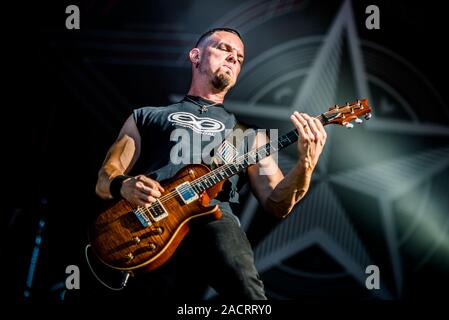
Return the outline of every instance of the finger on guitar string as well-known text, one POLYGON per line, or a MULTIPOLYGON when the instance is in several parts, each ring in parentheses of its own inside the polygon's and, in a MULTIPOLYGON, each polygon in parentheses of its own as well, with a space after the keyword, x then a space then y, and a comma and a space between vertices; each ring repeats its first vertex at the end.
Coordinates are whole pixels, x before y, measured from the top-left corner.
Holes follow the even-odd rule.
POLYGON ((311 131, 314 137, 313 141, 316 142, 322 139, 322 134, 318 128, 313 118, 308 115, 309 114, 302 114, 303 118, 307 121, 307 124, 311 131))
POLYGON ((164 192, 164 190, 158 181, 152 179, 144 175, 139 175, 134 178, 148 187, 159 190, 160 192, 164 192))
POLYGON ((156 198, 152 196, 149 196, 143 193, 140 193, 138 197, 138 200, 142 201, 145 206, 151 205, 152 203, 156 201, 156 198))
POLYGON ((152 196, 156 198, 161 197, 162 194, 160 190, 159 192, 159 189, 152 188, 140 182, 139 181, 136 185, 136 186, 139 190, 140 191, 147 196, 151 195, 152 196))
POLYGON ((315 118, 312 119, 314 120, 317 127, 321 133, 323 138, 324 138, 325 141, 327 138, 327 134, 325 130, 323 125, 319 119, 315 118))
POLYGON ((314 136, 311 132, 310 128, 308 128, 308 124, 306 120, 304 118, 299 112, 295 111, 291 117, 292 120, 294 124, 297 129, 301 134, 301 140, 306 143, 310 143, 310 141, 313 141, 315 137, 314 136))

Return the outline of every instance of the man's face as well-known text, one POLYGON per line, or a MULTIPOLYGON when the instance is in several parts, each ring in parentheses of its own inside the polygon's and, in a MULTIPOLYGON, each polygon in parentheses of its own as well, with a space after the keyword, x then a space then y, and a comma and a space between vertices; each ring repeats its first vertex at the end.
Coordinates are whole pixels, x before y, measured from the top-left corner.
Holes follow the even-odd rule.
POLYGON ((202 62, 199 67, 201 72, 210 75, 212 84, 216 89, 220 90, 228 89, 235 85, 238 76, 240 72, 244 57, 244 45, 238 36, 232 33, 223 31, 219 31, 210 36, 206 42, 201 55, 202 62))

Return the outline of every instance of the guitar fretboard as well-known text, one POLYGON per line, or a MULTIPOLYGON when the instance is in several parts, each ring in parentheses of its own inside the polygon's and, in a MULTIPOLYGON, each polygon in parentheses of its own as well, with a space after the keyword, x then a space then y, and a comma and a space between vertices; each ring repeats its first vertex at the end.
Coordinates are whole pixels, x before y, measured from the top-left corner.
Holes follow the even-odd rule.
MULTIPOLYGON (((237 158, 234 162, 225 164, 199 178, 195 179, 190 183, 196 193, 200 193, 207 189, 208 189, 220 182, 229 178, 238 173, 247 167, 256 163, 273 153, 278 151, 298 141, 298 131, 295 129, 272 141, 237 158)), ((329 124, 324 115, 320 115, 316 117, 323 125, 329 124)))
MULTIPOLYGON (((258 162, 269 155, 282 149, 290 145, 298 140, 299 135, 296 129, 295 129, 268 143, 239 157, 232 163, 225 164, 217 168, 205 175, 192 181, 191 185, 196 192, 200 193, 220 182, 227 179, 243 170, 247 167, 258 162)), ((316 117, 324 126, 329 123, 327 118, 323 114, 316 117)))
POLYGON ((237 158, 234 162, 223 165, 203 176, 191 182, 191 185, 196 192, 200 193, 207 189, 224 180, 225 180, 238 173, 247 167, 258 162, 269 155, 282 149, 297 141, 298 139, 298 134, 296 130, 292 130, 274 141, 268 143, 237 158))
MULTIPOLYGON (((225 164, 217 168, 205 175, 192 181, 191 185, 196 192, 200 193, 224 180, 225 180, 238 173, 247 167, 258 162, 264 158, 290 145, 298 140, 299 135, 296 129, 295 129, 268 143, 237 158, 236 158, 235 162, 225 164)), ((328 124, 327 119, 322 115, 315 117, 324 125, 328 124)))

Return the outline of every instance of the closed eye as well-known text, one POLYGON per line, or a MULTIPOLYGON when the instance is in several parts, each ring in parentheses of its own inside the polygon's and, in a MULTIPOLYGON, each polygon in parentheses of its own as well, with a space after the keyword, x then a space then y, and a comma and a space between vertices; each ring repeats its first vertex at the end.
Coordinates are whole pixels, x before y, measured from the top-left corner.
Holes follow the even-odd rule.
MULTIPOLYGON (((234 51, 233 50, 232 46, 231 46, 228 44, 224 43, 220 43, 217 48, 223 51, 230 52, 234 51)), ((238 54, 237 61, 238 61, 240 65, 242 65, 244 60, 243 56, 240 54, 238 54)))

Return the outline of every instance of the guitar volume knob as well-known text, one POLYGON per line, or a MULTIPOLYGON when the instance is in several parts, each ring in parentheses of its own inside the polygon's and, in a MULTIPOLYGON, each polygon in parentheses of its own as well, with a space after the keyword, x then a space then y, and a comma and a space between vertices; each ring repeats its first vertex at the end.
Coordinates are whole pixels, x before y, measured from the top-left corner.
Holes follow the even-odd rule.
POLYGON ((154 229, 154 233, 158 235, 161 235, 163 232, 163 228, 161 227, 157 227, 154 229))
POLYGON ((125 257, 128 261, 130 261, 134 259, 134 255, 132 253, 128 253, 125 257))
POLYGON ((131 239, 137 244, 139 244, 141 240, 138 236, 134 237, 131 239))

